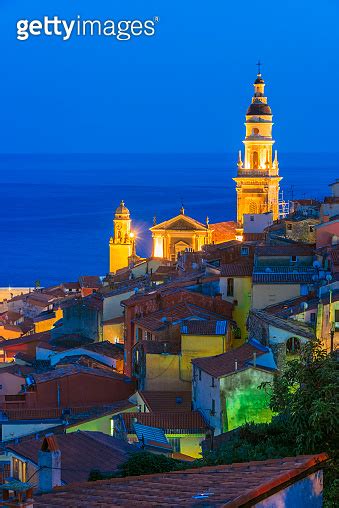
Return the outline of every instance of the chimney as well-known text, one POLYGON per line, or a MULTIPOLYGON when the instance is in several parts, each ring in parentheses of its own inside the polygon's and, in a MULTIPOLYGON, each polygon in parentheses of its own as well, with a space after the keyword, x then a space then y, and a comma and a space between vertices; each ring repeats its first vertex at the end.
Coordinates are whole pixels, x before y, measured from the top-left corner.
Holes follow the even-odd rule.
POLYGON ((256 356, 257 356, 256 352, 253 352, 253 366, 256 367, 256 356))
POLYGON ((235 371, 239 370, 238 369, 238 363, 236 359, 235 361, 235 371))
POLYGON ((41 448, 38 455, 39 477, 39 491, 44 492, 52 491, 53 488, 61 485, 61 452, 58 445, 56 437, 53 433, 45 435, 41 448))

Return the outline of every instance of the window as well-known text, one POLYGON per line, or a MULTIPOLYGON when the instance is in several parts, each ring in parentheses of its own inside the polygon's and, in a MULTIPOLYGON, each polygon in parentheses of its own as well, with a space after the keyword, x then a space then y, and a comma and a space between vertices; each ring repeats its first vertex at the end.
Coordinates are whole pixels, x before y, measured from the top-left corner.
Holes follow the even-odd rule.
POLYGON ((169 443, 172 447, 174 452, 180 453, 180 438, 176 438, 178 437, 174 438, 168 438, 169 443))
POLYGON ((313 225, 310 225, 309 228, 309 232, 312 233, 313 233, 315 229, 313 225))
POLYGON ((291 261, 291 263, 296 263, 298 259, 297 256, 293 255, 292 255, 290 259, 291 261))
POLYGON ((227 281, 227 296, 233 297, 234 295, 234 279, 232 278, 228 278, 227 281))
POLYGON ((241 250, 241 255, 243 256, 247 256, 249 253, 249 248, 247 247, 242 247, 241 250))
POLYGON ((211 382, 211 387, 215 387, 215 379, 216 378, 212 377, 211 382))
POLYGON ((315 323, 316 319, 316 313, 311 313, 310 315, 310 319, 311 323, 315 323))
POLYGON ((287 223, 287 230, 290 231, 291 231, 293 226, 292 227, 292 223, 287 223))
POLYGON ((13 458, 13 464, 12 462, 13 467, 13 471, 12 473, 14 478, 23 482, 26 482, 26 463, 14 457, 13 458))
POLYGON ((202 377, 201 370, 201 369, 198 369, 199 375, 199 380, 200 382, 202 377))
POLYGON ((145 333, 145 339, 148 340, 152 340, 152 333, 147 331, 145 333))
POLYGON ((213 398, 211 401, 211 415, 215 415, 215 401, 213 398))
POLYGON ((299 353, 301 348, 301 344, 299 339, 295 337, 292 337, 288 339, 286 345, 286 350, 287 354, 292 354, 299 353))
POLYGON ((254 222, 254 217, 252 214, 250 217, 250 221, 254 222))

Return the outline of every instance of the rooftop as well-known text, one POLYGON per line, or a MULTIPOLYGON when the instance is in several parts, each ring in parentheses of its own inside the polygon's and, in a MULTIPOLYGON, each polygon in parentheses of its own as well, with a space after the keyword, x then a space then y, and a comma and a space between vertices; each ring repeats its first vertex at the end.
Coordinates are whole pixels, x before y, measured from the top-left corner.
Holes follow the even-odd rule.
POLYGON ((237 262, 225 264, 221 265, 221 277, 251 277, 253 270, 253 260, 251 263, 248 259, 247 261, 237 262))
MULTIPOLYGON (((59 434, 55 436, 58 447, 61 452, 62 476, 62 481, 67 484, 76 482, 87 481, 90 473, 92 469, 98 469, 103 472, 111 472, 117 469, 120 464, 127 460, 129 454, 135 451, 134 447, 120 440, 100 432, 86 431, 78 431, 67 434, 59 434)), ((38 465, 38 453, 42 445, 43 439, 31 439, 18 444, 9 444, 6 448, 38 465)))
POLYGON ((139 394, 148 408, 150 412, 177 412, 181 411, 186 412, 191 410, 191 404, 192 398, 191 391, 139 391, 139 394))
POLYGON ((204 320, 226 320, 223 316, 216 314, 196 305, 189 303, 180 303, 170 307, 154 312, 146 316, 133 321, 139 326, 154 331, 165 329, 168 324, 176 324, 186 319, 192 318, 190 319, 196 318, 204 320))
POLYGON ((134 413, 130 412, 117 415, 123 420, 127 433, 134 433, 133 425, 135 422, 152 427, 156 427, 164 430, 166 434, 204 434, 208 431, 208 426, 199 412, 195 411, 180 411, 166 412, 158 411, 160 412, 139 413, 141 412, 134 413))
POLYGON ((286 245, 258 245, 255 252, 257 256, 265 256, 263 257, 272 256, 277 256, 281 257, 292 256, 314 256, 314 248, 312 245, 308 245, 299 243, 293 243, 286 245))
POLYGON ((312 456, 303 456, 227 465, 213 466, 167 473, 122 478, 79 484, 73 487, 62 487, 49 494, 35 497, 35 508, 55 508, 69 506, 85 506, 89 508, 97 507, 98 503, 102 506, 118 506, 129 507, 133 505, 143 508, 154 506, 165 507, 202 506, 236 508, 243 506, 251 506, 289 485, 293 482, 305 477, 315 470, 321 469, 327 458, 326 453, 312 456))
POLYGON ((315 335, 314 329, 310 326, 302 322, 292 319, 286 319, 272 314, 263 310, 254 310, 256 309, 250 311, 250 316, 253 316, 266 323, 275 327, 291 332, 292 334, 301 336, 305 338, 314 339, 315 335))
POLYGON ((121 380, 128 379, 127 377, 114 371, 109 371, 102 369, 96 369, 76 364, 73 364, 40 373, 33 373, 29 375, 32 377, 35 383, 41 383, 64 377, 81 374, 86 374, 95 376, 112 378, 121 380))
POLYGON ((198 320, 192 320, 190 321, 184 321, 181 326, 181 333, 189 335, 222 335, 226 334, 227 330, 227 326, 228 320, 210 320, 206 321, 198 320))
POLYGON ((192 364, 210 375, 217 378, 229 375, 241 370, 249 368, 253 359, 255 352, 257 358, 270 352, 269 348, 263 346, 257 341, 252 341, 246 343, 239 347, 218 355, 193 359, 192 364))

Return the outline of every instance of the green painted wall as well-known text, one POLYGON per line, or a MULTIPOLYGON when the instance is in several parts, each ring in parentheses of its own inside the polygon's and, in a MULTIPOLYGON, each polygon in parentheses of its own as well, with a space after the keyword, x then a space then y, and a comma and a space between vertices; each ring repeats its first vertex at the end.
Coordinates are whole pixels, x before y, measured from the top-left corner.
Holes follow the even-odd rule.
POLYGON ((239 371, 235 374, 225 377, 220 380, 220 385, 223 425, 223 432, 232 430, 248 422, 263 423, 271 421, 272 417, 272 412, 269 408, 270 394, 263 390, 261 390, 257 387, 263 382, 272 381, 273 377, 271 373, 252 368, 244 371, 239 371))

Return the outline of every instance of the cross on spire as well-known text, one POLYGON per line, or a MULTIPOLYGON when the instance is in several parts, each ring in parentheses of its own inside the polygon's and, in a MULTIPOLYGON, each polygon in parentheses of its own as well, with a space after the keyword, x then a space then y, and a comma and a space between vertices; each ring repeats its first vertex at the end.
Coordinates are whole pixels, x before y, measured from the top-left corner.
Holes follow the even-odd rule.
POLYGON ((259 59, 256 65, 258 66, 258 75, 261 74, 261 67, 262 63, 260 61, 260 59, 259 59))

